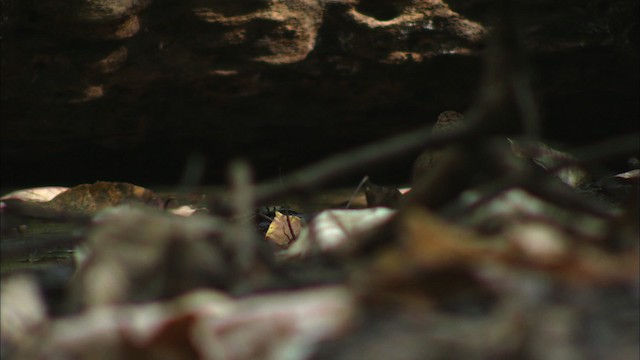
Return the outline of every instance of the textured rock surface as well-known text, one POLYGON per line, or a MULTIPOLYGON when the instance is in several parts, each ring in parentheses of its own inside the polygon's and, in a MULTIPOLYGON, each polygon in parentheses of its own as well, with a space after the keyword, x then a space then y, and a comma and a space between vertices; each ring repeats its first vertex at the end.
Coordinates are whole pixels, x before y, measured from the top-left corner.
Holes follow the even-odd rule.
MULTIPOLYGON (((332 153, 434 121, 440 112, 451 109, 464 112, 472 100, 479 80, 483 42, 492 25, 489 15, 492 1, 380 0, 191 0, 185 1, 113 0, 2 0, 1 108, 3 185, 17 185, 92 182, 96 180, 124 180, 144 184, 177 182, 191 153, 202 153, 207 160, 206 182, 220 182, 230 157, 245 156, 256 165, 259 177, 271 177, 332 153)), ((638 103, 638 4, 636 0, 594 1, 523 1, 517 6, 535 74, 534 87, 541 104, 547 136, 575 142, 585 142, 613 134, 637 131, 638 103)), ((396 180, 409 180, 414 154, 398 161, 396 180)))

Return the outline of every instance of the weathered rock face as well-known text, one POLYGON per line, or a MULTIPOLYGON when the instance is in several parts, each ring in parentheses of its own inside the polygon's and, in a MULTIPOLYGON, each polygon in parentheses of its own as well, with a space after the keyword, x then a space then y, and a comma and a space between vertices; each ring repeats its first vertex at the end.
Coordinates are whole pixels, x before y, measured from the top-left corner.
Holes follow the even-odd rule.
MULTIPOLYGON (((170 0, 162 1, 140 0, 2 0, 3 12, 2 25, 1 92, 3 184, 75 183, 117 179, 140 183, 173 183, 179 179, 189 154, 202 153, 208 161, 206 182, 219 182, 229 159, 244 155, 256 165, 260 176, 270 177, 338 151, 432 122, 445 110, 465 111, 474 97, 481 72, 483 43, 492 26, 489 15, 494 4, 486 1, 384 0, 170 0)), ((638 5, 636 0, 595 1, 522 1, 517 9, 535 73, 534 86, 543 111, 547 136, 578 143, 613 134, 637 131, 638 103, 638 5)), ((408 180, 414 154, 397 162, 397 180, 408 180)))

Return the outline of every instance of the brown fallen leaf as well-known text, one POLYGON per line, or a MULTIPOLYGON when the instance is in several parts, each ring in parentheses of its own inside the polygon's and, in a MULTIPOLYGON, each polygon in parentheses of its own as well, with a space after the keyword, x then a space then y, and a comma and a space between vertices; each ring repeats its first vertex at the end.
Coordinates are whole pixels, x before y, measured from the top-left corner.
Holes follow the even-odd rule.
POLYGON ((371 240, 362 242, 363 250, 352 249, 357 252, 363 251, 361 263, 352 270, 351 279, 367 301, 380 304, 400 304, 404 307, 444 307, 462 303, 464 307, 471 303, 490 303, 493 296, 492 291, 483 286, 475 272, 488 262, 498 260, 503 247, 500 243, 482 238, 471 232, 446 221, 418 207, 410 207, 398 213, 395 222, 391 223, 395 230, 395 241, 373 240, 379 244, 375 250, 371 248, 371 240))
POLYGON ((482 279, 482 274, 496 268, 515 273, 536 274, 555 284, 589 286, 636 286, 638 279, 639 260, 637 246, 613 252, 584 239, 580 234, 568 232, 554 224, 536 219, 520 219, 521 223, 513 222, 504 232, 490 236, 484 236, 443 219, 418 207, 410 207, 400 212, 393 223, 394 233, 380 232, 386 236, 393 236, 394 241, 379 239, 380 234, 371 235, 372 239, 361 241, 360 249, 354 248, 352 254, 361 256, 359 264, 351 270, 351 279, 368 301, 425 306, 448 306, 462 303, 470 307, 491 302, 495 295, 494 288, 482 279))
POLYGON ((86 214, 93 214, 102 209, 128 202, 134 202, 159 206, 158 197, 151 191, 142 187, 128 183, 120 182, 97 182, 93 184, 84 184, 73 187, 53 198, 49 203, 51 207, 68 212, 86 214))
POLYGON ((504 236, 508 242, 508 246, 501 254, 501 263, 513 268, 523 268, 534 269, 545 273, 551 278, 571 284, 596 285, 637 284, 639 279, 640 261, 638 248, 632 249, 627 249, 617 253, 605 250, 579 236, 573 236, 548 223, 540 221, 529 221, 531 222, 510 225, 504 236))
POLYGON ((160 199, 151 191, 142 187, 128 183, 120 182, 97 182, 93 184, 83 184, 70 188, 55 188, 29 189, 21 192, 5 195, 3 202, 3 212, 16 216, 54 219, 58 218, 79 217, 87 218, 92 216, 102 209, 126 203, 135 203, 161 207, 160 199))
POLYGON ((320 287, 253 296, 238 300, 232 312, 226 316, 206 319, 202 322, 194 342, 204 351, 204 359, 258 359, 273 360, 286 359, 299 360, 308 359, 319 341, 338 337, 350 328, 355 314, 355 300, 350 290, 342 286, 325 286, 320 287))

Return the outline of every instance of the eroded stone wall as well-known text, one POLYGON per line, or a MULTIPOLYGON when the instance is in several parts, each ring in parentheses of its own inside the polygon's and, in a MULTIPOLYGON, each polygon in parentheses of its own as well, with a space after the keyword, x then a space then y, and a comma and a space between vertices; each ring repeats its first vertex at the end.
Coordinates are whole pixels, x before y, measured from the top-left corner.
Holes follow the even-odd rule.
MULTIPOLYGON (((207 160, 207 182, 220 182, 229 159, 241 155, 253 162, 260 177, 272 177, 327 155, 431 122, 444 110, 464 111, 477 93, 486 38, 493 26, 490 14, 494 3, 481 1, 383 0, 185 0, 72 0, 3 0, 1 75, 2 154, 3 184, 74 183, 108 180, 173 184, 179 180, 189 155, 200 152, 207 160)), ((515 5, 534 73, 533 83, 541 106, 548 136, 579 143, 616 133, 637 131, 638 103, 638 25, 636 1, 553 1, 521 2, 515 5)), ((408 179, 413 153, 397 162, 393 180, 408 179)))

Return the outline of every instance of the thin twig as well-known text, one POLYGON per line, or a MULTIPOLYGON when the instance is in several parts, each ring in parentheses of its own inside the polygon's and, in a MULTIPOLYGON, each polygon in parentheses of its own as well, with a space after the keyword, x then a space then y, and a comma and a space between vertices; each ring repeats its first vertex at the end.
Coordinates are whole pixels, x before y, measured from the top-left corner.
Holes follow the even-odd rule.
POLYGON ((352 194, 349 199, 346 205, 345 204, 345 209, 349 209, 349 208, 351 204, 358 192, 364 184, 368 181, 369 177, 366 175, 365 175, 352 194))
POLYGON ((253 229, 240 219, 248 214, 252 214, 255 205, 254 188, 252 181, 251 171, 249 165, 243 161, 235 161, 231 166, 229 171, 232 188, 232 204, 236 220, 234 223, 235 242, 237 246, 238 260, 240 267, 246 271, 253 265, 255 255, 257 250, 255 246, 253 229))
POLYGON ((606 139, 602 141, 579 148, 571 149, 567 152, 573 155, 573 159, 570 158, 562 159, 559 163, 548 169, 548 172, 554 173, 567 167, 577 165, 584 165, 604 160, 621 155, 638 156, 640 147, 640 132, 628 135, 623 135, 606 139))
POLYGON ((291 192, 305 192, 325 184, 339 177, 361 171, 367 167, 376 164, 382 164, 394 159, 403 154, 419 149, 436 147, 471 138, 477 130, 478 126, 474 126, 474 115, 469 115, 469 125, 446 132, 435 134, 431 133, 431 124, 395 137, 354 149, 334 156, 280 178, 258 185, 256 189, 256 198, 259 203, 265 202, 291 192))
POLYGON ((33 243, 19 241, 17 237, 15 240, 4 239, 0 244, 1 249, 0 254, 0 259, 5 260, 15 260, 27 256, 34 251, 45 253, 44 252, 61 248, 72 249, 79 244, 85 241, 85 237, 74 234, 70 231, 66 234, 43 236, 38 236, 37 241, 33 243))
POLYGON ((285 217, 289 231, 290 231, 291 237, 289 237, 286 233, 286 231, 284 231, 284 235, 287 237, 288 241, 288 243, 292 242, 295 238, 296 236, 294 233, 294 231, 291 222, 290 216, 293 216, 284 214, 285 217))

